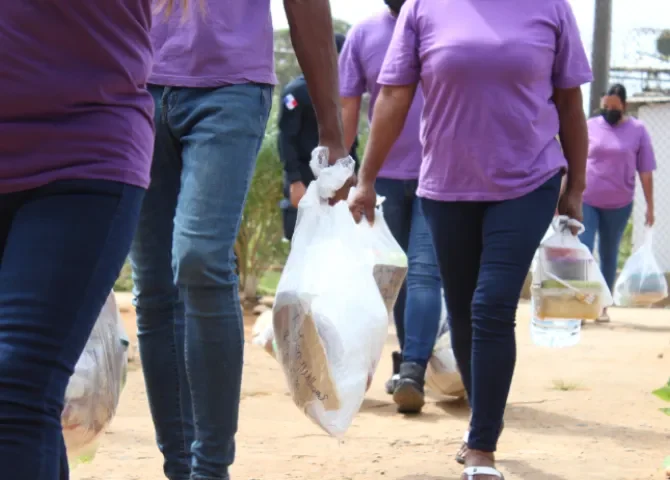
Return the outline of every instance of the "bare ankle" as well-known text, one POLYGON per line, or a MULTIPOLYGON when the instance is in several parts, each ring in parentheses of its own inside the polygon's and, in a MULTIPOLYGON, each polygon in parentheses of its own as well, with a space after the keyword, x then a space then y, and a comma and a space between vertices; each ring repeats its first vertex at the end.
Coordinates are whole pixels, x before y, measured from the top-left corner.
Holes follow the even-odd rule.
POLYGON ((479 450, 469 449, 468 450, 465 458, 467 466, 494 466, 495 462, 495 456, 493 452, 487 452, 479 450))

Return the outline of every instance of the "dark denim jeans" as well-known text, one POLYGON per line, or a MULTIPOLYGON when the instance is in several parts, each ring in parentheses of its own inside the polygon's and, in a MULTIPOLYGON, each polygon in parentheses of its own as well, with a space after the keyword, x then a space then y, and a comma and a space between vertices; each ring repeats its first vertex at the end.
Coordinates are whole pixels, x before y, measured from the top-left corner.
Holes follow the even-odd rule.
POLYGON ((516 360, 515 324, 518 301, 535 252, 553 217, 559 195, 561 175, 557 174, 536 190, 522 197, 502 202, 444 202, 422 199, 422 205, 434 238, 438 260, 444 283, 453 350, 464 382, 472 410, 472 415, 468 446, 473 449, 491 452, 495 451, 516 360))
POLYGON ((620 208, 610 209, 597 208, 587 204, 583 204, 583 223, 586 230, 580 235, 580 239, 593 253, 596 234, 598 235, 598 251, 600 262, 600 267, 608 287, 613 290, 616 278, 620 243, 632 211, 633 203, 620 208))
POLYGON ((394 316, 398 338, 402 353, 403 361, 414 362, 425 367, 432 354, 438 330, 441 313, 441 280, 431 235, 416 194, 417 180, 401 180, 378 178, 375 185, 378 195, 386 197, 382 207, 385 219, 391 232, 408 256, 409 266, 406 281, 401 290, 394 308, 394 316))
POLYGON ((208 89, 149 87, 156 104, 156 138, 151 183, 142 208, 139 227, 131 251, 139 343, 148 396, 159 448, 164 456, 164 473, 171 480, 220 480, 228 478, 228 467, 234 462, 243 361, 243 321, 238 292, 234 247, 258 152, 263 138, 271 104, 272 86, 244 84, 208 89))
POLYGON ((68 464, 60 421, 67 384, 103 305, 123 265, 134 233, 144 192, 141 188, 100 180, 58 181, 30 191, 0 195, 0 472, 0 477, 13 480, 65 480, 69 479, 68 464))

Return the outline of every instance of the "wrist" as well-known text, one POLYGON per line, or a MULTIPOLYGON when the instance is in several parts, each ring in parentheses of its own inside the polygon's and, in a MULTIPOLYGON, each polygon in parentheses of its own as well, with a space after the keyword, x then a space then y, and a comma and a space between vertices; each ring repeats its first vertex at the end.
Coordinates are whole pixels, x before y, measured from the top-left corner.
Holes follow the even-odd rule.
POLYGON ((340 122, 338 121, 331 123, 319 123, 319 144, 323 146, 329 147, 329 149, 341 149, 345 151, 343 130, 340 122))
POLYGON ((377 180, 368 173, 364 171, 364 168, 362 168, 358 175, 357 184, 357 188, 374 188, 375 180, 377 180))
POLYGON ((586 187, 586 183, 584 178, 570 178, 569 175, 566 184, 566 192, 569 191, 572 193, 576 193, 583 194, 586 187))

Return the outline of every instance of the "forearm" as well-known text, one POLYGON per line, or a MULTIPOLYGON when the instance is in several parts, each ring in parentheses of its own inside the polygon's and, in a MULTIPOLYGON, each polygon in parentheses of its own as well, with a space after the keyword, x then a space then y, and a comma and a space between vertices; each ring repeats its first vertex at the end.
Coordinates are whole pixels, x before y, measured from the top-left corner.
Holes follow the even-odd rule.
POLYGON ((583 109, 581 90, 578 88, 569 90, 557 91, 554 96, 559 115, 559 136, 564 155, 567 160, 569 166, 565 188, 570 190, 583 192, 585 188, 586 165, 588 153, 588 133, 585 115, 583 109))
POLYGON ((381 90, 375 104, 370 133, 364 155, 364 159, 359 176, 359 182, 366 184, 373 184, 387 156, 403 129, 407 115, 413 99, 416 85, 396 87, 383 86, 381 90))
POLYGON ((319 126, 319 136, 323 143, 335 145, 342 142, 342 126, 339 111, 338 73, 337 56, 329 0, 283 0, 289 25, 292 44, 306 81, 319 126))
POLYGON ((643 172, 639 174, 645 199, 647 205, 647 209, 653 210, 654 206, 653 178, 653 172, 643 172))
POLYGON ((342 109, 342 116, 345 146, 347 150, 351 150, 357 135, 360 116, 361 97, 345 97, 341 99, 342 109))

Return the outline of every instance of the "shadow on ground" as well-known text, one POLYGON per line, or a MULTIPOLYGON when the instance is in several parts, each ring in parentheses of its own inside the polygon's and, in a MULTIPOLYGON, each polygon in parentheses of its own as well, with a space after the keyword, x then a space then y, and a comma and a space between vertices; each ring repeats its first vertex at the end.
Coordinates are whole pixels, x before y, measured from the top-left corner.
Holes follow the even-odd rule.
POLYGON ((514 475, 519 477, 519 478, 543 480, 576 480, 574 479, 569 479, 565 477, 543 471, 539 469, 532 467, 526 462, 517 460, 507 460, 501 459, 496 462, 501 468, 514 475))
POLYGON ((591 422, 571 416, 538 409, 528 405, 512 404, 507 407, 505 416, 506 424, 512 428, 530 431, 544 431, 548 433, 557 435, 578 436, 597 438, 609 438, 617 440, 624 446, 628 447, 632 445, 639 447, 647 446, 651 447, 667 443, 670 439, 670 434, 655 431, 648 429, 641 429, 624 426, 591 422))

